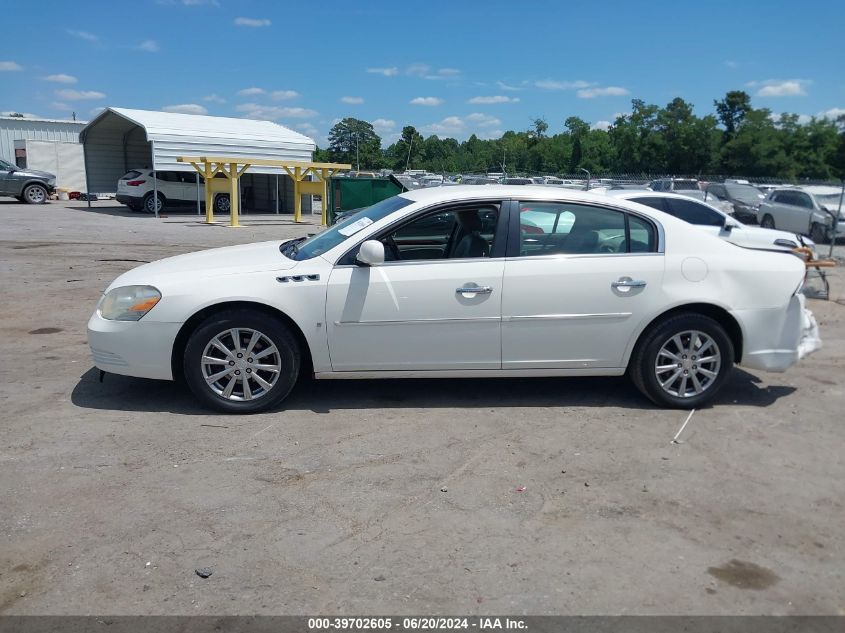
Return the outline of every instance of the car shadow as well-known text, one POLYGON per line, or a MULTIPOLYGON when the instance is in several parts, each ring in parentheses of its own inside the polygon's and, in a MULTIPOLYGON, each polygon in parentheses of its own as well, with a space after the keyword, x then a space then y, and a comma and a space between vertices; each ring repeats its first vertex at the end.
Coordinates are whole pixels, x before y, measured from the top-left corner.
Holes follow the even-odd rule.
MULTIPOLYGON (((619 407, 642 410, 657 409, 624 377, 573 377, 569 378, 465 378, 461 379, 301 380, 286 400, 275 411, 311 411, 317 413, 357 409, 541 407, 619 407)), ((202 408, 183 383, 142 379, 109 374, 100 383, 98 369, 92 368, 83 374, 71 394, 71 403, 82 408, 114 411, 167 412, 183 415, 209 415, 209 410, 202 408)), ((763 386, 760 378, 737 368, 716 399, 713 405, 734 404, 745 406, 766 407, 795 391, 794 387, 778 385, 763 386)))

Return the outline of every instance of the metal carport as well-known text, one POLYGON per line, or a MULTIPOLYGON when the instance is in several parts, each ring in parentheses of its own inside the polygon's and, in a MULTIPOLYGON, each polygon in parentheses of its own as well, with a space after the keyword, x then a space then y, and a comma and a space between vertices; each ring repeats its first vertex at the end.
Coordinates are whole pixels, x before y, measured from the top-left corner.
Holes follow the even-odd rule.
MULTIPOLYGON (((194 171, 190 165, 176 161, 177 157, 188 155, 216 155, 286 161, 310 161, 316 146, 312 139, 281 125, 268 121, 108 107, 80 131, 80 141, 83 145, 88 193, 110 193, 115 191, 118 179, 129 170, 135 168, 151 168, 156 171, 194 171)), ((250 179, 242 183, 242 187, 249 188, 247 197, 242 190, 242 208, 252 210, 293 212, 294 183, 281 167, 255 165, 250 171, 250 179)))

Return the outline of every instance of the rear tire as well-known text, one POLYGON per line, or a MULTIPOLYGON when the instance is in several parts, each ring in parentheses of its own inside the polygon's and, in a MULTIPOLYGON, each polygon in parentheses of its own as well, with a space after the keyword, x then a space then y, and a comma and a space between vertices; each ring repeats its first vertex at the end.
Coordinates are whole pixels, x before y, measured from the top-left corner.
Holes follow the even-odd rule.
POLYGON ((827 230, 826 227, 819 223, 813 223, 811 227, 810 233, 810 237, 815 243, 820 244, 826 242, 828 238, 827 230))
POLYGON ((220 194, 215 197, 214 204, 214 208, 215 212, 219 213, 226 214, 230 213, 231 209, 230 199, 228 194, 220 194))
POLYGON ((286 398, 297 381, 301 365, 301 354, 297 340, 287 325, 278 319, 258 311, 245 309, 236 309, 214 314, 200 324, 188 340, 183 359, 184 376, 192 392, 203 405, 227 413, 254 413, 273 408, 286 398))
POLYGON ((30 184, 23 189, 22 196, 24 201, 29 204, 45 204, 49 195, 47 190, 43 185, 35 184, 30 184))
POLYGON ((154 193, 150 193, 145 196, 142 205, 142 209, 143 211, 151 214, 159 213, 163 210, 166 203, 166 198, 160 193, 158 193, 157 198, 158 205, 154 201, 154 193), (155 208, 158 206, 158 209, 155 208))
POLYGON ((668 408, 693 409, 708 403, 715 397, 733 368, 734 350, 732 341, 722 326, 712 318, 694 313, 681 313, 658 323, 642 335, 629 362, 629 375, 636 387, 655 404, 668 408))
POLYGON ((763 228, 772 229, 776 229, 774 220, 772 216, 768 214, 763 216, 760 225, 763 228))

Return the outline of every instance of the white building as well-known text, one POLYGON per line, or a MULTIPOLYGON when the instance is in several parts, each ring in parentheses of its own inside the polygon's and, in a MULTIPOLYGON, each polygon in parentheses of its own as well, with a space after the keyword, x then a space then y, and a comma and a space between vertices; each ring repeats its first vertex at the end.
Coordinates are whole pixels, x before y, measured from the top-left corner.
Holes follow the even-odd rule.
POLYGON ((79 142, 79 134, 88 122, 82 121, 26 118, 3 116, 0 119, 0 158, 19 167, 46 171, 57 175, 56 187, 77 191, 85 191, 85 172, 82 146, 79 142))

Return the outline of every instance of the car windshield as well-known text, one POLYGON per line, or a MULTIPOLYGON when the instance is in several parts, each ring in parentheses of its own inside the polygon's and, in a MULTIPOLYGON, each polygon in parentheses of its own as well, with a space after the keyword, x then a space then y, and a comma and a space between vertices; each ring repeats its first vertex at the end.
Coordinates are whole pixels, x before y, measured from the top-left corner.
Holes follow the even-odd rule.
POLYGON ((414 203, 409 199, 398 195, 379 202, 345 218, 340 222, 320 233, 303 240, 292 240, 281 245, 280 250, 285 257, 299 261, 310 259, 320 255, 330 250, 361 230, 400 209, 414 203))
POLYGON ((12 170, 13 166, 9 163, 5 162, 7 161, 0 160, 0 170, 6 170, 4 171, 12 170))
POLYGON ((750 204, 758 204, 762 198, 762 193, 755 187, 749 185, 731 184, 727 184, 725 187, 731 198, 750 204))
POLYGON ((673 183, 673 189, 677 191, 678 190, 699 190, 698 182, 694 180, 674 180, 673 183))
MULTIPOLYGON (((815 197, 818 203, 823 206, 836 209, 839 208, 840 202, 840 194, 826 194, 824 195, 816 195, 815 197)), ((845 203, 843 203, 843 208, 845 208, 845 203)))

